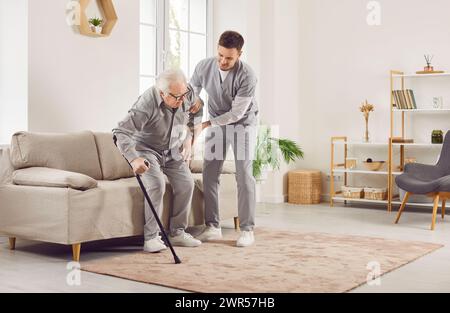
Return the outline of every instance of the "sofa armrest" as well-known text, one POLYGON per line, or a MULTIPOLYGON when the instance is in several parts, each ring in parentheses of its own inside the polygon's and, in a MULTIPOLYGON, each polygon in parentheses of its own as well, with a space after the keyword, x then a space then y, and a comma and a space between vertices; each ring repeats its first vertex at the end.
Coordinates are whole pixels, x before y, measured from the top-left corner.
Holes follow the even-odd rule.
POLYGON ((17 185, 50 187, 69 188, 80 190, 86 190, 98 187, 97 186, 97 181, 89 176, 83 174, 67 171, 56 169, 41 167, 29 167, 31 168, 20 169, 13 172, 12 179, 13 183, 17 185))
POLYGON ((14 170, 14 168, 11 162, 10 155, 10 149, 8 148, 0 148, 0 186, 5 184, 9 184, 12 183, 12 174, 14 170))

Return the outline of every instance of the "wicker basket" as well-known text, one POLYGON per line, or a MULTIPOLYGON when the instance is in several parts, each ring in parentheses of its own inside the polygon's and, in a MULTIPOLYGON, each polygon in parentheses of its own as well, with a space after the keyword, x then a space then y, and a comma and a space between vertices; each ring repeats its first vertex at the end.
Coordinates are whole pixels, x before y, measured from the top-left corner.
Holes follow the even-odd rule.
POLYGON ((386 200, 387 196, 387 188, 364 188, 364 198, 370 200, 386 200))
POLYGON ((343 186, 341 189, 342 190, 342 194, 344 198, 356 199, 360 199, 364 197, 364 188, 356 187, 343 186))
POLYGON ((322 180, 320 171, 308 170, 296 170, 288 173, 288 202, 294 204, 318 204, 321 200, 322 180))

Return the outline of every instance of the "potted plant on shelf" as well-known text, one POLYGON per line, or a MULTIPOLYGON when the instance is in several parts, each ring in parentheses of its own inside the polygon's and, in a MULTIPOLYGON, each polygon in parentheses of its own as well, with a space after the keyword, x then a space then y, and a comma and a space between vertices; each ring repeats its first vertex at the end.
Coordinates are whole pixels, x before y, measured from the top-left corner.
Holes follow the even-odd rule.
POLYGON ((89 19, 89 23, 91 26, 91 30, 95 33, 97 34, 101 34, 102 30, 102 25, 103 21, 101 18, 95 17, 89 19))
POLYGON ((258 133, 255 153, 255 157, 253 161, 253 175, 256 179, 260 183, 267 179, 267 173, 271 170, 275 170, 280 168, 281 159, 288 164, 297 159, 303 158, 304 155, 302 149, 294 141, 287 139, 283 139, 273 138, 271 135, 271 129, 267 126, 260 126, 258 133))

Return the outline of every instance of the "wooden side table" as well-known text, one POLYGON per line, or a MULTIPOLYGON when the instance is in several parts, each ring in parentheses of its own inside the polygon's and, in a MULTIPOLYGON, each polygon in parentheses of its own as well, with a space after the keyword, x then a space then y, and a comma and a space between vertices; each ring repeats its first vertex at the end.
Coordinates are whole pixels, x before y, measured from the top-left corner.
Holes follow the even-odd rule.
POLYGON ((321 202, 322 180, 321 176, 321 172, 316 170, 296 170, 288 173, 288 202, 294 204, 317 204, 321 202))

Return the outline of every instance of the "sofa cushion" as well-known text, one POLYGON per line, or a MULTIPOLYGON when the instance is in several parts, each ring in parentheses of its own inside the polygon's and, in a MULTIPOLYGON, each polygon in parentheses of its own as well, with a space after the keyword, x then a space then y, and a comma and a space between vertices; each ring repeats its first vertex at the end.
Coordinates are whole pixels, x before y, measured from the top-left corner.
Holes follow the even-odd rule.
POLYGON ((54 187, 70 188, 80 190, 88 190, 97 187, 97 181, 94 179, 86 175, 78 173, 42 167, 33 167, 14 171, 12 178, 14 184, 19 185, 31 186, 54 187))
POLYGON ((103 176, 103 180, 116 180, 116 179, 133 177, 134 175, 129 165, 124 158, 118 149, 114 144, 113 139, 113 133, 94 132, 95 141, 97 146, 100 163, 101 168, 103 176))
POLYGON ((80 173, 87 175, 95 179, 102 179, 102 175, 97 150, 93 133, 88 131, 73 133, 42 133, 20 132, 14 134, 12 138, 11 147, 11 160, 15 169, 31 167, 45 167, 80 173))

